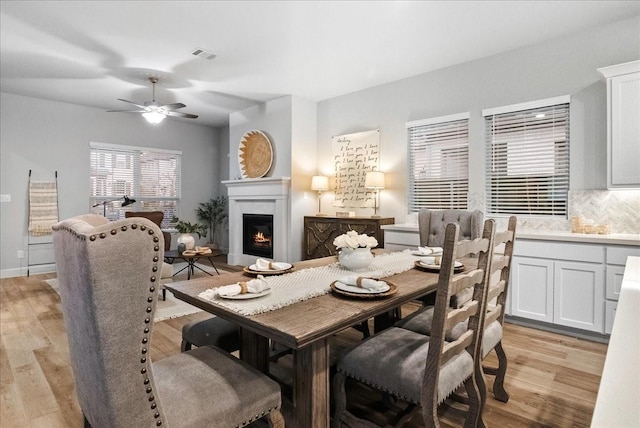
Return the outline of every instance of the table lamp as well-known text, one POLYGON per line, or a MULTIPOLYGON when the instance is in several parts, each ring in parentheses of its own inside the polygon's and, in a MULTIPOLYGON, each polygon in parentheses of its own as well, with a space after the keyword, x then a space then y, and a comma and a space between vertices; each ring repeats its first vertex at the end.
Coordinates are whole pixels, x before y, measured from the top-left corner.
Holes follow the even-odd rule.
POLYGON ((323 214, 321 210, 321 196, 323 191, 329 190, 329 186, 328 177, 324 176, 313 176, 311 183, 311 190, 314 190, 318 192, 318 211, 317 216, 324 216, 327 214, 323 214))
POLYGON ((365 183, 364 187, 368 189, 375 189, 376 193, 376 197, 374 203, 374 215, 371 217, 378 217, 377 212, 379 201, 379 190, 385 188, 385 182, 384 173, 379 171, 372 171, 366 173, 365 179, 365 183))

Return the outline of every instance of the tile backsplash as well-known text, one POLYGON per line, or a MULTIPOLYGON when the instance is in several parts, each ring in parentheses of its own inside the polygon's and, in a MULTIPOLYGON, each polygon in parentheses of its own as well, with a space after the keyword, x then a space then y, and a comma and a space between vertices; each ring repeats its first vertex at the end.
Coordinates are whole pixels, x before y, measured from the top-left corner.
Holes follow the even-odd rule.
MULTIPOLYGON (((527 218, 521 217, 518 222, 518 229, 522 231, 556 231, 571 232, 571 217, 580 216, 593 220, 595 224, 606 224, 610 226, 610 233, 635 234, 640 234, 640 190, 619 190, 615 191, 601 190, 581 190, 569 192, 569 213, 567 219, 527 218)), ((484 212, 484 195, 469 193, 469 209, 478 209, 484 212)), ((506 227, 508 218, 498 217, 495 222, 498 229, 506 227)))
MULTIPOLYGON (((606 224, 610 226, 610 233, 635 234, 640 234, 640 191, 632 190, 609 191, 605 190, 582 190, 569 192, 569 213, 567 219, 551 219, 521 218, 518 223, 519 230, 538 231, 558 231, 571 232, 571 216, 582 216, 586 219, 592 219, 596 225, 606 224)), ((497 225, 500 228, 500 220, 497 225)))
MULTIPOLYGON (((520 217, 518 221, 518 231, 537 231, 541 232, 552 231, 571 232, 571 217, 580 216, 593 220, 596 225, 605 224, 610 225, 610 233, 631 234, 640 234, 640 190, 620 190, 616 191, 600 190, 569 191, 569 213, 567 219, 528 218, 520 217)), ((484 206, 484 195, 480 193, 468 193, 468 210, 480 210, 486 213, 484 206)), ((497 217, 487 216, 496 219, 496 226, 498 230, 507 228, 508 216, 501 216, 497 217)), ((417 224, 417 213, 408 214, 406 223, 417 224)))

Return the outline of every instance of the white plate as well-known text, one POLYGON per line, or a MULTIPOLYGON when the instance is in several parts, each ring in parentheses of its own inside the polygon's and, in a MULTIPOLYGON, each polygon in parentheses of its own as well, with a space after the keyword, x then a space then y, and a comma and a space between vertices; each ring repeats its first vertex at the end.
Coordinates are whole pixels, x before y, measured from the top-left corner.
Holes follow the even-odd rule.
POLYGON ((372 290, 355 286, 348 285, 340 282, 341 281, 335 281, 335 287, 340 290, 347 292, 362 294, 374 294, 383 293, 389 290, 390 286, 387 284, 380 289, 376 290, 372 290))
POLYGON ((266 273, 273 272, 283 272, 292 268, 292 265, 288 263, 282 262, 278 262, 281 264, 287 266, 283 269, 278 270, 274 269, 259 269, 256 264, 253 264, 249 266, 249 270, 256 272, 268 272, 266 273))
POLYGON ((232 296, 226 296, 218 295, 220 298, 234 300, 240 300, 251 299, 255 298, 262 297, 271 293, 271 288, 268 289, 263 291, 259 293, 250 293, 240 294, 232 296))
MULTIPOLYGON (((439 265, 425 264, 427 263, 419 262, 420 266, 430 269, 439 270, 441 266, 439 265)), ((463 266, 462 262, 456 261, 454 267, 454 269, 462 268, 463 266)))

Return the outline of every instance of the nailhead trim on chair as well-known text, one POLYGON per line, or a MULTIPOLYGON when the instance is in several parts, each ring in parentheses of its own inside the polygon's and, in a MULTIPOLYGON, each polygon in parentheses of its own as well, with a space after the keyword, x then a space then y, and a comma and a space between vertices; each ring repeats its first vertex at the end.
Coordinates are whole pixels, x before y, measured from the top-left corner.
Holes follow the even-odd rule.
MULTIPOLYGON (((149 340, 148 335, 150 331, 149 325, 152 320, 148 317, 143 320, 146 325, 143 330, 143 336, 141 340, 141 352, 142 356, 139 363, 146 365, 139 371, 143 377, 142 381, 150 403, 150 408, 153 412, 154 419, 158 419, 155 426, 162 426, 163 421, 160 419, 161 415, 157 410, 157 405, 153 393, 153 389, 150 385, 150 380, 147 374, 147 360, 146 356, 148 349, 146 346, 149 340)), ((154 285, 157 279, 155 275, 150 276, 151 285, 148 292, 151 293, 147 298, 147 302, 152 305, 154 300, 154 295, 156 288, 154 285)), ((146 313, 151 313, 153 310, 153 306, 146 306, 146 313)), ((158 271, 158 267, 156 263, 151 269, 154 274, 158 271)), ((155 235, 152 241, 157 244, 160 239, 155 235)), ((138 229, 138 225, 132 224, 130 229, 134 230, 138 229)), ((146 226, 140 225, 140 231, 148 230, 146 226)), ((154 245, 154 251, 157 253, 160 249, 158 245, 154 245)), ((158 262, 159 258, 156 254, 153 258, 154 263, 158 262)), ((148 233, 152 237, 155 232, 149 228, 148 233)), ((111 235, 117 235, 117 230, 111 230, 111 235)), ((104 239, 107 234, 101 233, 99 238, 104 239)), ((94 235, 90 236, 90 241, 95 241, 96 237, 94 235)), ((121 231, 127 231, 127 226, 122 226, 121 231)))
MULTIPOLYGON (((143 330, 143 336, 141 340, 141 355, 140 362, 143 366, 140 371, 142 378, 142 382, 145 388, 153 415, 154 419, 158 419, 155 426, 162 426, 163 423, 160 412, 156 411, 157 407, 152 387, 150 385, 150 379, 147 375, 147 360, 146 355, 148 352, 147 344, 149 340, 148 336, 150 332, 150 327, 151 320, 148 316, 144 321, 145 326, 143 330)), ((156 275, 151 275, 150 280, 151 285, 149 288, 149 294, 147 301, 151 306, 146 306, 146 314, 154 311, 152 306, 155 295, 156 288, 154 284, 157 280, 156 275)), ((155 264, 152 268, 153 274, 157 273, 159 268, 157 264, 160 259, 157 254, 152 259, 155 264)), ((138 226, 142 232, 148 229, 145 225, 130 224, 131 230, 137 230, 138 226)), ((153 237, 152 241, 156 244, 160 241, 157 236, 152 236, 155 234, 153 229, 149 229, 147 233, 153 237)), ((84 240, 86 235, 80 235, 75 230, 65 228, 84 240)), ((115 228, 110 231, 111 236, 115 236, 118 232, 115 228)), ((153 249, 156 253, 161 250, 158 245, 154 245, 153 249)), ((93 241, 97 239, 96 235, 90 235, 88 240, 93 241)), ((99 234, 100 239, 105 239, 108 235, 104 233, 99 234)), ((120 230, 124 232, 128 230, 128 226, 122 226, 120 230)), ((245 421, 242 426, 246 425, 245 421)))

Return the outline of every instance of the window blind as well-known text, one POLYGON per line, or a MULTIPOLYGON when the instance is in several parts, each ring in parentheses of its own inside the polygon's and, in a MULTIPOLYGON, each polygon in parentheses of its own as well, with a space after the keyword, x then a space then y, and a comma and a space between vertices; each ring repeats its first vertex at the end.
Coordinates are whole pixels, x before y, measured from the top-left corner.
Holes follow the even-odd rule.
POLYGON ((123 218, 125 210, 138 211, 160 211, 164 212, 163 228, 170 227, 171 219, 178 214, 181 184, 181 152, 168 150, 98 143, 90 143, 90 201, 92 205, 107 203, 94 208, 94 212, 105 215, 112 220, 123 218), (136 200, 135 204, 125 207, 121 206, 125 195, 136 200))
POLYGON ((554 217, 567 215, 569 180, 569 107, 568 97, 563 97, 566 101, 559 104, 547 105, 540 101, 535 108, 489 114, 484 111, 486 139, 486 208, 488 214, 507 214, 554 217))
POLYGON ((409 188, 409 212, 415 212, 422 208, 437 209, 466 209, 468 201, 468 114, 461 114, 407 123, 408 134, 409 188))

